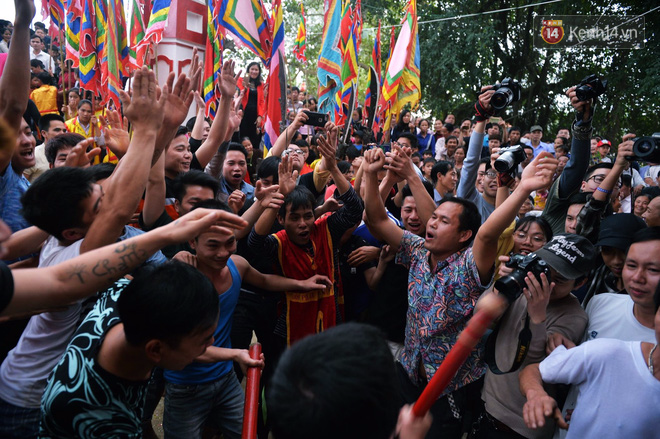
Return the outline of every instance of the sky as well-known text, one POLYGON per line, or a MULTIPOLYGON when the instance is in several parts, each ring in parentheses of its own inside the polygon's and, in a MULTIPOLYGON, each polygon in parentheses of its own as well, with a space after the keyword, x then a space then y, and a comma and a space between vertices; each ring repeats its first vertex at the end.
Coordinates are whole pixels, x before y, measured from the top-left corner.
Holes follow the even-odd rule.
MULTIPOLYGON (((13 22, 15 17, 15 8, 13 0, 6 0, 2 3, 6 3, 4 4, 0 11, 0 19, 4 19, 13 22)), ((40 10, 41 6, 41 0, 34 0, 35 5, 36 9, 36 13, 33 22, 39 21, 43 21, 40 10)))

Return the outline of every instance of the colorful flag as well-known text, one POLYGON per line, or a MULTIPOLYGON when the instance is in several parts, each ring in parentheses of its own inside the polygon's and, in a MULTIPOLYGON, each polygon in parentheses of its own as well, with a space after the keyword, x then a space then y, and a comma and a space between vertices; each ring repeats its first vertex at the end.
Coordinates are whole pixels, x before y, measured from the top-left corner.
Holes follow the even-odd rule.
POLYGON ((272 46, 269 26, 271 20, 267 13, 262 0, 218 0, 218 24, 237 37, 240 42, 261 58, 263 63, 268 66, 272 46))
POLYGON ((342 57, 340 47, 340 31, 342 7, 340 0, 325 0, 324 9, 324 24, 322 38, 323 44, 319 55, 317 75, 319 85, 318 88, 318 111, 324 113, 329 113, 332 120, 335 121, 335 97, 342 87, 341 78, 341 67, 342 57))
POLYGON ((416 4, 416 0, 409 0, 405 16, 402 22, 402 27, 393 50, 388 61, 388 66, 382 89, 382 101, 389 103, 391 107, 388 116, 385 121, 384 129, 389 129, 393 118, 408 104, 415 109, 421 97, 420 74, 420 61, 416 4))
POLYGON ((97 39, 96 6, 94 0, 84 0, 80 37, 79 51, 80 55, 80 63, 79 67, 80 75, 80 88, 86 90, 90 91, 96 94, 99 80, 100 79, 98 66, 97 53, 97 39))
POLYGON ((113 102, 117 109, 121 106, 121 102, 119 98, 119 90, 123 89, 123 78, 128 75, 128 50, 126 34, 125 18, 122 0, 109 0, 107 12, 107 28, 105 50, 106 55, 101 63, 101 78, 102 90, 107 90, 107 100, 113 102))
POLYGON ((269 70, 269 74, 267 82, 268 89, 267 106, 267 112, 264 127, 264 157, 275 142, 277 138, 282 132, 281 125, 285 118, 282 109, 286 107, 286 80, 285 47, 284 43, 285 33, 281 0, 274 0, 272 13, 273 21, 272 34, 273 48, 270 60, 269 70))
POLYGON ((145 28, 142 16, 142 9, 144 6, 140 0, 133 0, 133 5, 131 17, 130 30, 129 61, 129 69, 132 71, 137 70, 143 63, 144 59, 138 59, 136 51, 138 43, 144 39, 145 33, 145 28))
POLYGON ((65 20, 64 5, 61 0, 48 0, 48 6, 49 14, 51 21, 51 26, 56 26, 58 31, 64 28, 62 26, 65 20))
POLYGON ((80 54, 79 50, 81 27, 83 12, 82 0, 67 0, 66 21, 66 59, 73 62, 73 67, 75 68, 79 67, 79 62, 80 54))
POLYGON ((301 12, 301 16, 296 38, 294 42, 294 49, 293 51, 297 59, 301 62, 306 62, 307 60, 305 55, 306 45, 306 20, 305 18, 303 5, 301 2, 300 6, 301 12))
POLYGON ((96 87, 96 94, 100 95, 103 103, 107 103, 107 87, 103 80, 103 71, 107 69, 107 36, 108 32, 107 7, 104 0, 93 0, 95 13, 96 31, 97 70, 96 77, 97 82, 96 87))
POLYGON ((154 0, 153 3, 149 20, 144 37, 140 42, 139 40, 136 51, 136 58, 139 63, 143 63, 148 49, 152 46, 157 44, 161 41, 163 32, 166 26, 171 3, 172 0, 154 0))
MULTIPOLYGON (((379 19, 377 31, 375 38, 371 56, 371 65, 374 69, 378 80, 378 84, 382 84, 381 61, 381 45, 380 41, 381 35, 381 23, 379 19)), ((368 116, 367 111, 370 108, 372 99, 377 99, 377 96, 371 96, 371 91, 369 85, 371 81, 372 72, 370 68, 367 84, 368 84, 365 95, 365 103, 363 108, 365 120, 368 116)), ((370 128, 374 129, 374 134, 377 134, 377 127, 379 123, 379 115, 377 111, 374 117, 374 126, 370 128)))
MULTIPOLYGON (((357 84, 358 66, 358 62, 357 58, 359 50, 359 40, 361 40, 362 25, 361 10, 361 2, 358 0, 350 20, 350 25, 348 34, 345 41, 342 41, 342 88, 340 100, 340 110, 337 122, 341 126, 350 115, 355 108, 351 108, 350 101, 351 92, 355 93, 357 84)), ((344 31, 342 28, 342 40, 344 40, 344 31)), ((351 14, 350 7, 346 14, 351 14)), ((346 21, 344 17, 342 21, 346 21)), ((357 102, 356 98, 353 102, 357 102)))
POLYGON ((222 65, 222 48, 224 37, 222 30, 218 25, 218 17, 212 1, 209 1, 207 7, 207 35, 205 57, 204 67, 203 96, 206 106, 206 116, 213 118, 215 117, 217 108, 217 95, 215 85, 220 74, 222 65))

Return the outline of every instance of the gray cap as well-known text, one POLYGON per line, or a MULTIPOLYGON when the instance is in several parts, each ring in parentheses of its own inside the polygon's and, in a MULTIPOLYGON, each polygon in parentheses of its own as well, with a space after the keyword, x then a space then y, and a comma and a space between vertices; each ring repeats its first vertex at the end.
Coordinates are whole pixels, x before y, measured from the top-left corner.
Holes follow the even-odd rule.
POLYGON ((542 127, 539 125, 535 125, 531 127, 530 132, 539 131, 543 131, 542 127))

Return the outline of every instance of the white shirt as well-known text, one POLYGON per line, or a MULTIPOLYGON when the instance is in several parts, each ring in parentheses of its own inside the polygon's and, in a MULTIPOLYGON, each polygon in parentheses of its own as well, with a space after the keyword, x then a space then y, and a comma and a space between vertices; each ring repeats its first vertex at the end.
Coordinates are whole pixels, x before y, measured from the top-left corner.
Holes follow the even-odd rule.
POLYGON ((660 381, 651 374, 641 350, 641 342, 628 342, 611 339, 598 339, 568 350, 563 346, 557 347, 550 356, 540 363, 539 368, 543 381, 550 383, 574 384, 578 389, 579 394, 576 408, 572 415, 567 438, 639 438, 649 439, 660 438, 660 381))
POLYGON ((31 50, 30 53, 30 60, 37 59, 41 61, 44 65, 46 71, 51 70, 53 69, 52 60, 49 54, 41 50, 39 54, 35 54, 33 50, 31 50))

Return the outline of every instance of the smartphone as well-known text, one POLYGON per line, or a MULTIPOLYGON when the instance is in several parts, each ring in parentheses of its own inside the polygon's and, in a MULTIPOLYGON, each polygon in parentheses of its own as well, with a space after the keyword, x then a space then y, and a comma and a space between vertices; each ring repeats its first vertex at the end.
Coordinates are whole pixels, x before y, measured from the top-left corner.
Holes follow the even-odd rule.
POLYGON ((327 114, 307 111, 307 110, 302 111, 308 116, 308 121, 307 119, 306 125, 318 127, 324 127, 329 120, 329 116, 327 114))
POLYGON ((490 117, 489 121, 490 123, 499 124, 502 120, 502 118, 500 117, 490 117))

